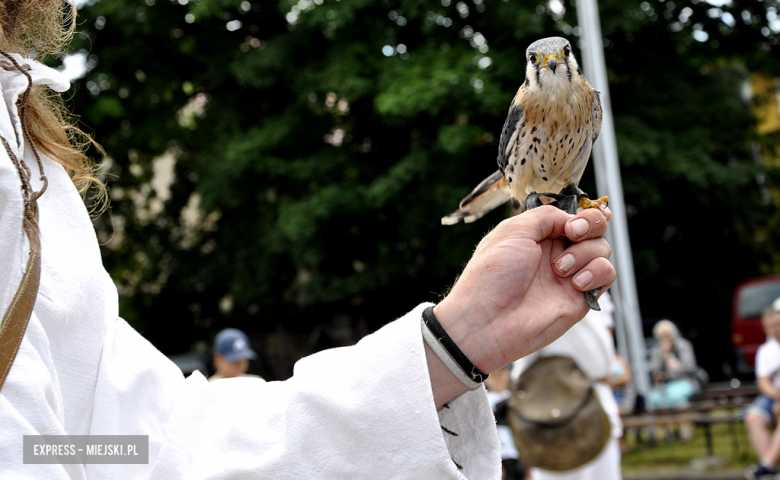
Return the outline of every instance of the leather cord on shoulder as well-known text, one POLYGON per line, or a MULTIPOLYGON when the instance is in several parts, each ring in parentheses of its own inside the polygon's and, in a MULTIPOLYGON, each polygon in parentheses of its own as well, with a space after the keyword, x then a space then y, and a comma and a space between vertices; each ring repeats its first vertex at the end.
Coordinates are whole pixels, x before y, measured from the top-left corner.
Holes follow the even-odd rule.
POLYGON ((30 251, 25 271, 20 284, 0 324, 0 390, 16 357, 30 319, 37 296, 41 272, 41 248, 37 201, 47 188, 47 181, 43 173, 43 165, 26 126, 25 109, 32 87, 32 79, 26 70, 30 67, 26 65, 20 66, 12 56, 0 49, 0 54, 10 62, 11 66, 0 64, 0 68, 19 71, 28 78, 28 87, 16 103, 25 140, 32 150, 39 166, 43 187, 38 191, 33 191, 30 182, 31 172, 22 159, 17 158, 6 139, 0 136, 2 142, 20 177, 24 205, 22 226, 30 245, 30 251))
POLYGON ((33 249, 33 240, 29 231, 25 229, 31 244, 30 253, 25 273, 14 297, 0 325, 0 389, 1 389, 16 356, 33 310, 39 286, 41 269, 40 242, 33 249))

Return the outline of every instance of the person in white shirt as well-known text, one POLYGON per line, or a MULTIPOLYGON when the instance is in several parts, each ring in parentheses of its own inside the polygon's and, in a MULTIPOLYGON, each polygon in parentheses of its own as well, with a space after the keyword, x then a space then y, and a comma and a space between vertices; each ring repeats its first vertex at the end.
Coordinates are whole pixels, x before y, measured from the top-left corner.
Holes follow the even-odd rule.
POLYGON ((300 360, 287 382, 268 382, 255 378, 235 378, 209 382, 198 371, 185 379, 178 368, 119 317, 117 289, 102 265, 99 246, 87 211, 74 183, 89 178, 88 163, 63 135, 69 125, 41 98, 47 87, 61 93, 70 86, 60 73, 23 54, 61 52, 63 0, 33 2, 4 2, 0 11, 0 89, 5 107, 0 110, 0 220, 0 312, 6 313, 25 272, 30 244, 22 226, 31 207, 38 210, 42 264, 37 300, 17 353, 0 392, 0 478, 51 479, 83 479, 368 478, 475 479, 500 477, 500 449, 492 413, 478 372, 491 373, 555 340, 588 312, 582 292, 609 286, 616 280, 608 243, 603 239, 611 211, 593 209, 571 216, 553 207, 540 207, 504 221, 484 237, 451 291, 436 305, 423 303, 351 347, 328 350, 300 360), (149 461, 145 464, 24 464, 22 448, 24 435, 148 435, 149 461), (452 342, 443 347, 441 333, 429 340, 436 323, 452 342), (575 243, 566 249, 562 237, 566 236, 575 243), (38 86, 28 97, 28 82, 38 86), (457 369, 470 362, 472 369, 457 369))
POLYGON ((771 478, 779 473, 775 466, 780 459, 780 439, 772 441, 772 430, 778 425, 774 407, 780 399, 780 344, 778 340, 780 336, 780 298, 778 298, 762 314, 761 322, 766 335, 766 341, 759 348, 756 354, 755 365, 756 381, 760 394, 749 408, 744 420, 751 442, 760 462, 756 465, 750 467, 746 472, 746 477, 750 479, 763 478, 771 478), (770 448, 770 443, 776 444, 770 448))
POLYGON ((620 480, 622 477, 620 465, 621 457, 619 441, 623 431, 618 407, 611 388, 606 380, 610 373, 615 356, 615 350, 611 329, 614 325, 613 313, 615 308, 608 294, 604 294, 600 300, 602 311, 589 311, 584 318, 565 333, 558 339, 547 346, 515 363, 512 374, 516 380, 539 357, 563 356, 572 358, 583 373, 593 382, 593 386, 602 408, 609 419, 611 427, 610 437, 598 456, 581 467, 561 472, 550 471, 539 468, 531 468, 531 475, 534 480, 620 480))

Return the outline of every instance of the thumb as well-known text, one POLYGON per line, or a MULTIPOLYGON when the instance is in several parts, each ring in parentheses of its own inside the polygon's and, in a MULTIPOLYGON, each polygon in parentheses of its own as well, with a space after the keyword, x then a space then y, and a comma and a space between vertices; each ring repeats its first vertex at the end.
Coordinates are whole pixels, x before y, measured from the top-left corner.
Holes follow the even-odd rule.
POLYGON ((550 238, 557 239, 565 236, 565 230, 566 224, 575 217, 553 206, 546 205, 544 206, 528 210, 507 220, 507 225, 517 236, 535 241, 537 243, 550 238))

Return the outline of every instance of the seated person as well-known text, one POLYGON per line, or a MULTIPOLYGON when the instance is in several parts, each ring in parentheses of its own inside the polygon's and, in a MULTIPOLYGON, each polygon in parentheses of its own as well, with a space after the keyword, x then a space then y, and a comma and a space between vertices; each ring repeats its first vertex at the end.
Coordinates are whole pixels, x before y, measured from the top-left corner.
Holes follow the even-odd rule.
MULTIPOLYGON (((689 341, 681 337, 676 326, 670 320, 661 320, 653 327, 653 335, 659 341, 651 347, 648 367, 655 386, 650 393, 649 401, 654 409, 686 407, 690 397, 697 391, 696 374, 697 364, 692 345, 689 341)), ((682 423, 681 428, 681 436, 683 440, 689 440, 692 436, 692 427, 690 423, 682 423)))
POLYGON ((780 398, 780 377, 777 372, 780 368, 780 344, 777 339, 780 335, 780 297, 762 313, 762 326, 766 335, 766 342, 760 346, 756 354, 755 367, 756 381, 760 394, 749 408, 744 421, 753 447, 761 463, 751 467, 746 474, 746 478, 770 478, 779 473, 775 466, 778 461, 779 453, 770 452, 771 430, 777 425, 777 418, 773 407, 780 398))

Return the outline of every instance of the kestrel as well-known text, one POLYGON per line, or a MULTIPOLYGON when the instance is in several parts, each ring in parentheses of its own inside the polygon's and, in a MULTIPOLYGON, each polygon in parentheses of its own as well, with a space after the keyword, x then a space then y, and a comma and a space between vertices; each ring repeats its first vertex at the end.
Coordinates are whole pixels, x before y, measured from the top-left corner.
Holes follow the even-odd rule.
POLYGON ((514 206, 522 211, 542 205, 541 196, 556 200, 555 205, 576 214, 577 205, 586 208, 606 205, 606 197, 592 202, 577 186, 588 162, 592 147, 599 134, 602 121, 602 111, 599 93, 586 80, 567 40, 560 37, 550 37, 533 42, 526 50, 526 71, 525 80, 512 101, 499 141, 498 170, 479 184, 473 191, 460 202, 460 209, 442 218, 442 225, 452 225, 462 220, 468 224, 511 199, 514 206))

